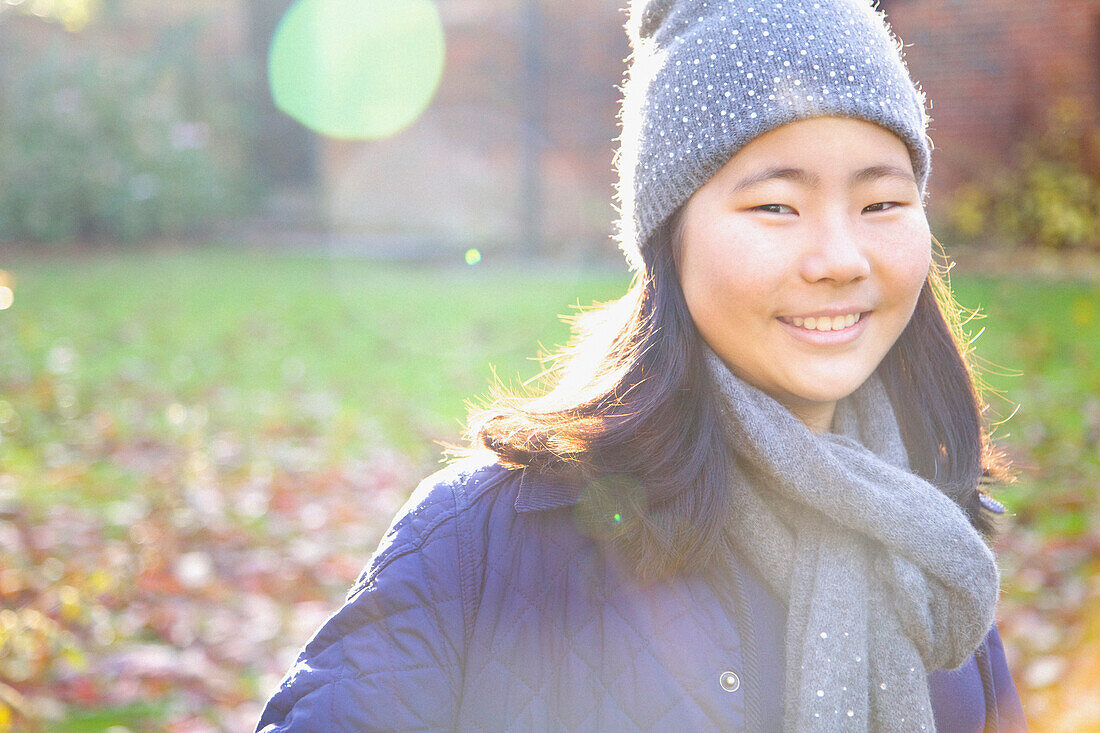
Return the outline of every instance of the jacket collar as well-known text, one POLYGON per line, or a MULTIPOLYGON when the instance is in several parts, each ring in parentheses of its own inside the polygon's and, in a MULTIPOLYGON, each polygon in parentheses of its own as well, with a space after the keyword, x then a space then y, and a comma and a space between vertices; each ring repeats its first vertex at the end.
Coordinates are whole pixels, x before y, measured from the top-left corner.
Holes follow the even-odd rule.
POLYGON ((521 472, 519 486, 514 506, 518 513, 524 513, 554 509, 573 505, 578 501, 579 487, 563 479, 546 477, 529 468, 524 468, 521 472))

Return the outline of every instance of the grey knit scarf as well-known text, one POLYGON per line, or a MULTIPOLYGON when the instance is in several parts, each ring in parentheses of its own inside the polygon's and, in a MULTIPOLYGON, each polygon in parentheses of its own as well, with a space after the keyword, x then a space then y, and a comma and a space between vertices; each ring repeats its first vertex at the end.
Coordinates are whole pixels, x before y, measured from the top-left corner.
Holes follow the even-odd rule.
POLYGON ((880 379, 876 375, 838 404, 832 434, 814 434, 779 402, 734 376, 708 348, 708 366, 728 409, 735 513, 728 534, 734 550, 754 567, 788 607, 783 729, 787 731, 933 731, 934 725, 926 674, 934 669, 960 667, 977 648, 993 622, 999 579, 993 555, 958 505, 930 483, 911 472, 893 409, 880 379))

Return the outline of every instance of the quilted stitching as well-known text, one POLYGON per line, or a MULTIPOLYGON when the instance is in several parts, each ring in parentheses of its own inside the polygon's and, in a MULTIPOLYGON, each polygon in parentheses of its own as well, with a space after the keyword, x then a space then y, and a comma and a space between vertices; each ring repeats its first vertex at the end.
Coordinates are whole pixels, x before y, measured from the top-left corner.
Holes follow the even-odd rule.
POLYGON ((574 532, 569 508, 514 516, 515 485, 502 485, 493 507, 476 512, 486 544, 482 608, 467 655, 462 721, 480 722, 485 729, 523 729, 522 720, 540 729, 609 729, 727 728, 740 726, 742 694, 723 692, 717 683, 719 672, 740 666, 739 638, 731 614, 720 611, 712 589, 699 578, 642 589, 592 542, 574 532), (714 650, 710 658, 676 663, 669 639, 688 640, 686 646, 714 650), (512 728, 492 723, 506 720, 517 721, 512 728))
POLYGON ((472 462, 449 468, 422 483, 401 511, 341 610, 307 644, 297 665, 268 706, 261 721, 271 731, 293 708, 293 719, 318 724, 350 729, 589 730, 654 730, 738 727, 741 713, 740 694, 722 692, 716 681, 721 670, 739 665, 738 637, 727 613, 718 613, 709 587, 699 579, 642 589, 592 542, 575 532, 570 507, 521 514, 515 509, 520 473, 472 462), (688 657, 667 639, 691 639, 693 647, 713 650, 708 655, 688 657))
MULTIPOLYGON (((471 461, 442 471, 421 484, 401 511, 342 608, 319 629, 264 710, 258 729, 265 731, 471 730, 500 731, 559 730, 742 730, 745 722, 745 688, 761 682, 746 677, 736 616, 724 595, 701 575, 641 587, 609 554, 606 548, 577 533, 565 490, 550 491, 544 503, 530 484, 519 501, 520 473, 471 461), (728 668, 743 676, 739 691, 723 692, 718 677, 728 668)), ((773 650, 782 644, 782 631, 767 623, 771 634, 764 647, 773 650)), ((773 656, 766 677, 776 689, 782 672, 773 656)), ((766 592, 756 585, 749 595, 767 611, 766 592)), ((961 687, 953 684, 943 695, 956 700, 961 687)), ((778 709, 765 706, 765 720, 778 719, 778 709)), ((995 671, 1007 679, 1002 653, 995 671)), ((777 707, 779 694, 770 688, 768 700, 777 707)))

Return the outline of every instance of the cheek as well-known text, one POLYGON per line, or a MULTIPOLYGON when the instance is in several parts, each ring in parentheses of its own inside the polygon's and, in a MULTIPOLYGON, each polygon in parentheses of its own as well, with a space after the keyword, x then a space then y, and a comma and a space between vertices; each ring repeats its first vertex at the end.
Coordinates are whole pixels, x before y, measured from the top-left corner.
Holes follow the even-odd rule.
POLYGON ((895 294, 898 301, 914 305, 929 272, 931 261, 931 236, 926 221, 921 217, 910 229, 892 243, 885 255, 885 271, 889 273, 888 287, 895 294))
POLYGON ((930 253, 915 252, 898 263, 895 274, 895 285, 907 300, 915 301, 918 294, 927 278, 930 267, 930 253))
POLYGON ((689 309, 697 324, 702 319, 729 318, 766 306, 767 295, 775 291, 783 266, 764 248, 755 247, 752 242, 739 238, 725 237, 720 240, 708 240, 721 243, 698 246, 683 261, 681 282, 689 309))
POLYGON ((678 267, 679 277, 684 296, 692 316, 697 322, 700 314, 713 299, 715 293, 720 291, 720 279, 715 272, 729 256, 728 248, 720 244, 720 235, 712 227, 702 224, 694 223, 690 226, 685 226, 680 252, 678 267))
POLYGON ((686 230, 681 252, 682 280, 694 287, 701 296, 705 290, 708 297, 732 298, 739 292, 765 291, 787 265, 777 261, 777 253, 784 251, 758 232, 733 226, 718 215, 706 221, 696 221, 690 231, 686 230))

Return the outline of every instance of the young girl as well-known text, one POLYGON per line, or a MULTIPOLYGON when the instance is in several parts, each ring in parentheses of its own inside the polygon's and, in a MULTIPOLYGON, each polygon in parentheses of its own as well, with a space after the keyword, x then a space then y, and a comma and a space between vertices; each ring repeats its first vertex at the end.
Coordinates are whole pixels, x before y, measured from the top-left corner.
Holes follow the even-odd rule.
POLYGON ((951 327, 957 314, 931 257, 931 238, 922 203, 931 160, 923 98, 911 81, 884 20, 863 0, 637 0, 627 21, 634 51, 622 106, 620 243, 636 275, 627 296, 580 321, 576 341, 558 365, 556 386, 538 400, 502 399, 470 427, 476 452, 422 483, 398 516, 343 607, 313 636, 262 714, 262 731, 470 730, 1016 731, 1026 726, 994 624, 999 574, 983 536, 999 506, 978 489, 983 475, 995 474, 975 388, 951 327))

